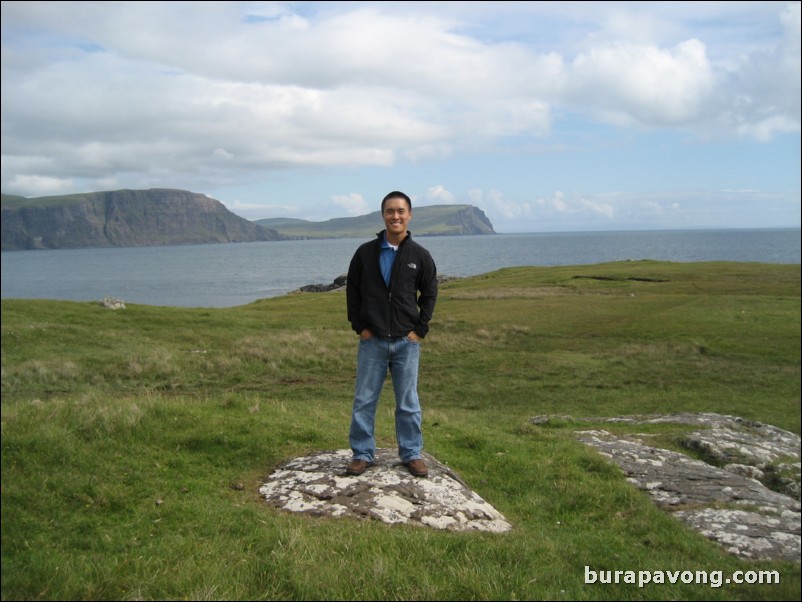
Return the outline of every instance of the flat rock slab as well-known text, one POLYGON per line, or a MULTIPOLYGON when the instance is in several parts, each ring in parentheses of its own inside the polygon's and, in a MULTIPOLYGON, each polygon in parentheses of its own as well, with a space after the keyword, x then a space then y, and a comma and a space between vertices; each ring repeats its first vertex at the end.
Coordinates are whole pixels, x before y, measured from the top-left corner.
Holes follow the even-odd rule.
POLYGON ((395 450, 380 449, 376 452, 375 463, 358 477, 345 474, 345 468, 352 455, 350 450, 325 451, 293 459, 278 467, 260 488, 260 492, 268 503, 283 510, 319 516, 346 517, 378 520, 390 524, 411 524, 445 530, 505 532, 512 527, 497 510, 469 488, 460 477, 429 454, 423 454, 429 470, 429 478, 414 478, 399 460, 395 450))
POLYGON ((799 561, 802 544, 800 532, 799 472, 800 436, 768 425, 748 422, 736 417, 701 414, 696 416, 622 417, 605 421, 644 424, 659 422, 672 422, 709 427, 686 436, 684 443, 687 447, 704 451, 706 456, 725 466, 717 466, 674 451, 655 447, 645 442, 649 434, 618 436, 604 430, 588 430, 575 433, 581 441, 596 449, 621 469, 633 485, 646 492, 657 505, 737 556, 750 559, 777 559, 799 561), (777 483, 785 493, 770 489, 755 477, 762 476, 767 469, 779 465, 792 470, 788 483, 777 483))

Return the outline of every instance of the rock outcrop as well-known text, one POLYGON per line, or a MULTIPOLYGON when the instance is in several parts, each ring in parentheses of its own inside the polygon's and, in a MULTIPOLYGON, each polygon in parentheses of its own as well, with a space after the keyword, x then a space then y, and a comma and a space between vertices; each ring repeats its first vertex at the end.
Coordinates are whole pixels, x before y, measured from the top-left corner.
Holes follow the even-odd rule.
MULTIPOLYGON (((653 445, 654 434, 616 435, 598 428, 574 431, 578 439, 602 454, 621 469, 632 484, 649 495, 659 507, 736 555, 746 559, 799 561, 801 548, 799 487, 800 479, 800 436, 772 426, 716 414, 679 414, 606 418, 559 418, 577 423, 644 424, 667 422, 699 427, 685 436, 682 444, 701 453, 709 462, 653 445)), ((426 453, 430 478, 414 478, 398 460, 395 450, 378 449, 375 464, 359 477, 345 475, 345 467, 351 456, 350 450, 320 452, 292 460, 276 468, 259 490, 270 505, 287 511, 319 515, 379 520, 391 524, 412 524, 441 529, 503 532, 512 528, 504 516, 469 488, 455 472, 426 453)), ((547 415, 531 418, 531 424, 543 424, 551 419, 547 415)))
POLYGON ((457 474, 428 454, 424 454, 429 471, 429 478, 414 478, 398 459, 396 450, 380 449, 376 451, 375 464, 360 476, 345 475, 345 467, 352 456, 350 450, 342 450, 321 452, 294 459, 278 467, 260 488, 260 493, 269 504, 287 511, 318 515, 378 520, 390 524, 410 524, 445 530, 470 530, 500 532, 508 531, 512 527, 499 512, 468 487, 457 474))
MULTIPOLYGON (((706 461, 692 458, 681 453, 652 446, 649 441, 654 435, 642 434, 619 436, 604 430, 577 431, 578 439, 597 450, 623 470, 631 483, 648 494, 657 505, 737 556, 752 559, 778 559, 799 561, 801 549, 799 484, 800 480, 800 436, 776 427, 716 414, 677 414, 665 416, 633 416, 604 419, 586 419, 595 422, 642 424, 668 422, 704 427, 686 435, 681 442, 685 447, 701 452, 706 461)), ((543 422, 544 417, 536 417, 533 422, 543 422)))
POLYGON ((125 309, 125 305, 124 301, 115 297, 105 297, 100 300, 100 305, 107 309, 116 310, 125 309))
MULTIPOLYGON (((345 287, 347 283, 347 274, 343 274, 334 279, 332 283, 326 284, 312 284, 303 286, 296 292, 311 292, 315 293, 336 291, 345 287)), ((438 284, 444 283, 457 278, 458 277, 438 274, 437 278, 438 284)))
POLYGON ((334 279, 331 284, 312 284, 303 286, 298 290, 301 292, 328 292, 341 289, 346 286, 347 280, 347 274, 343 274, 334 279))

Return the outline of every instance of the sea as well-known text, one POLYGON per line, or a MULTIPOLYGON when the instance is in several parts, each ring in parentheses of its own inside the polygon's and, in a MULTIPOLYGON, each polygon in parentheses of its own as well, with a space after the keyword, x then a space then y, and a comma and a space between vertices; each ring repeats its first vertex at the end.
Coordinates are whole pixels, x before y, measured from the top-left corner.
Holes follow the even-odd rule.
MULTIPOLYGON (((244 305, 260 299, 280 296, 310 284, 328 284, 346 272, 356 247, 367 239, 326 239, 173 246, 92 248, 2 252, 1 298, 91 301, 113 296, 125 303, 160 306, 221 308, 244 305)), ((461 277, 488 273, 505 267, 530 266, 586 265, 613 261, 649 259, 678 262, 728 261, 791 264, 800 264, 800 228, 779 228, 775 229, 658 230, 650 231, 525 233, 466 236, 416 237, 417 241, 430 250, 440 274, 461 277)))

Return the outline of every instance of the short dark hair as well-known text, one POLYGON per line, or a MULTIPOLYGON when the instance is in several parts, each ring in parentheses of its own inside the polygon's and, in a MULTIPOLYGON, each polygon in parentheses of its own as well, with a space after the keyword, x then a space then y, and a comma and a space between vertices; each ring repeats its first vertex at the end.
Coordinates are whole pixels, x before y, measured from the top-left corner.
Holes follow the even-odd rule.
POLYGON ((412 203, 410 198, 402 192, 398 191, 393 191, 386 195, 382 201, 381 206, 381 211, 383 212, 386 202, 387 201, 393 198, 399 198, 405 200, 408 206, 408 208, 411 212, 412 207, 412 203))

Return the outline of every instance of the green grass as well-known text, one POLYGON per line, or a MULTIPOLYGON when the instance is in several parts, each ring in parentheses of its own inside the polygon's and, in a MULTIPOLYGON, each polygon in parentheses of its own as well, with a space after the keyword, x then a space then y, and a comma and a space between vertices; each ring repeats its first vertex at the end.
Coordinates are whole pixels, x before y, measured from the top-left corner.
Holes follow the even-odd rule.
MULTIPOLYGON (((346 322, 343 293, 287 295, 225 310, 134 305, 114 312, 94 303, 2 300, 2 599, 332 599, 799 600, 799 563, 741 561, 658 509, 615 468, 572 436, 577 425, 567 418, 536 428, 527 420, 541 414, 584 418, 646 413, 717 412, 757 420, 800 433, 800 266, 726 263, 679 264, 647 261, 551 268, 515 268, 443 284, 431 332, 422 346, 421 383, 426 449, 459 473, 476 492, 500 510, 515 528, 506 534, 456 533, 362 521, 301 516, 275 510, 261 500, 257 488, 278 463, 310 451, 346 448, 357 340, 346 322), (584 584, 585 565, 593 570, 670 571, 778 571, 780 585, 584 584)), ((392 388, 387 386, 377 421, 378 445, 394 448, 392 388)), ((649 427, 670 441, 678 426, 649 427)))

